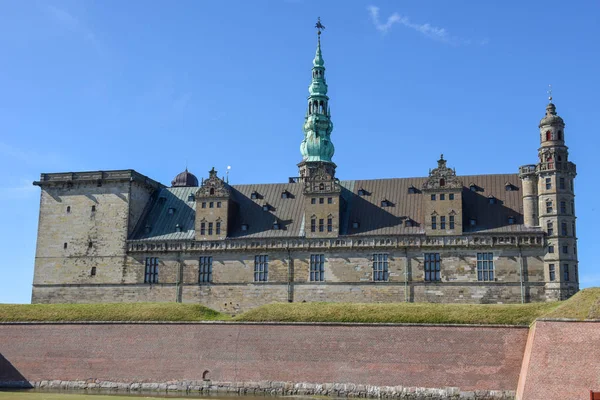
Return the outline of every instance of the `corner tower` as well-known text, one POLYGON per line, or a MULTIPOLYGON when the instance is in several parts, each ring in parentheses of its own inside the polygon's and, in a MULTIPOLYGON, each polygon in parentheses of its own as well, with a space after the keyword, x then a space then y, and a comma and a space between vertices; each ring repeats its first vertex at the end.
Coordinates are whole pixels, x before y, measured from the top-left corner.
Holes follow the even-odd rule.
POLYGON ((575 209, 574 200, 574 179, 576 175, 576 165, 568 160, 568 149, 565 143, 564 122, 557 112, 550 96, 545 115, 540 121, 539 128, 541 145, 538 151, 538 163, 534 165, 527 165, 520 167, 520 177, 523 183, 523 210, 525 226, 540 226, 547 234, 547 251, 544 257, 547 298, 551 300, 561 300, 569 297, 579 290, 575 209))
POLYGON ((318 38, 317 48, 312 69, 312 81, 309 88, 308 104, 303 128, 304 136, 300 149, 303 160, 298 164, 299 170, 299 176, 304 180, 316 175, 318 170, 323 170, 328 175, 334 178, 336 165, 332 160, 334 152, 334 147, 330 137, 333 128, 329 106, 329 98, 327 94, 328 89, 325 77, 325 68, 321 48, 320 35, 325 28, 321 23, 319 19, 316 25, 318 38))

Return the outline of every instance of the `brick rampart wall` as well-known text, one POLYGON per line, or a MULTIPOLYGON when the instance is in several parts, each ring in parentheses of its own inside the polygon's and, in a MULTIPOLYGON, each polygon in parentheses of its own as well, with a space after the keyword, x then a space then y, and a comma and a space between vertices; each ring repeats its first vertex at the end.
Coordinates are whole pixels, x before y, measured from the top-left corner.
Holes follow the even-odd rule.
POLYGON ((600 322, 571 322, 537 321, 530 335, 518 388, 517 398, 521 400, 556 400, 589 399, 589 390, 600 391, 600 322))
POLYGON ((110 324, 0 324, 0 382, 15 380, 20 376, 29 381, 53 380, 72 381, 95 379, 114 382, 163 382, 175 380, 201 380, 205 371, 209 371, 206 377, 214 381, 246 382, 273 381, 289 382, 348 383, 382 386, 395 386, 435 388, 458 387, 462 390, 516 390, 528 332, 527 328, 493 327, 335 325, 313 324, 305 325, 205 323, 187 324, 110 324))

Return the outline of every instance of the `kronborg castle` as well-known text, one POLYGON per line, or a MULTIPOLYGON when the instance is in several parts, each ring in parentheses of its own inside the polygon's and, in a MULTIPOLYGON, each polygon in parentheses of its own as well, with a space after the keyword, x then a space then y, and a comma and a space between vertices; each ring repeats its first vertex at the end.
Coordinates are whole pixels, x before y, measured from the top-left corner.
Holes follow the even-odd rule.
POLYGON ((521 166, 515 174, 460 176, 442 156, 425 177, 366 180, 341 180, 337 177, 331 136, 333 129, 319 33, 305 118, 298 177, 286 179, 287 183, 231 185, 213 169, 199 181, 188 169, 175 177, 169 188, 133 170, 57 173, 43 174, 34 184, 42 189, 32 299, 33 303, 79 302, 193 302, 234 314, 265 303, 317 301, 360 302, 520 303, 565 299, 579 290, 574 192, 575 164, 569 161, 564 122, 550 101, 539 124, 540 145, 536 163, 521 166))

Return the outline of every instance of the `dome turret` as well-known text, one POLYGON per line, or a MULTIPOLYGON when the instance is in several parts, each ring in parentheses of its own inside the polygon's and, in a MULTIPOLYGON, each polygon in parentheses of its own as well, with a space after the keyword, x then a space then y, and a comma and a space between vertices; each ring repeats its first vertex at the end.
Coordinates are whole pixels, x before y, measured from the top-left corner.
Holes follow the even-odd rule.
POLYGON ((189 172, 186 167, 185 171, 184 171, 177 175, 171 183, 173 187, 198 187, 198 180, 196 176, 189 172))
POLYGON ((552 102, 552 97, 548 97, 550 101, 546 108, 546 115, 542 118, 540 122, 539 127, 546 126, 564 126, 564 122, 562 118, 558 116, 556 110, 556 106, 552 102))

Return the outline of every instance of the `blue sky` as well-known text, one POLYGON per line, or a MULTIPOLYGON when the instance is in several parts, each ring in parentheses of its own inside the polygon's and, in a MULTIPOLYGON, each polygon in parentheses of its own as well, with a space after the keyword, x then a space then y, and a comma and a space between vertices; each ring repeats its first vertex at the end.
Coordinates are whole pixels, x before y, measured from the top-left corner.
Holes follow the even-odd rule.
POLYGON ((0 204, 2 227, 0 231, 0 302, 30 302, 39 206, 39 188, 30 185, 43 172, 122 169, 132 168, 167 185, 186 165, 201 178, 213 166, 222 171, 231 164, 231 183, 283 182, 296 175, 307 91, 316 38, 313 26, 318 15, 326 27, 322 40, 334 130, 331 137, 336 147, 337 176, 343 179, 425 176, 442 152, 459 174, 514 173, 520 165, 537 162, 538 124, 545 111, 548 84, 553 84, 556 109, 566 122, 565 136, 572 160, 579 166, 576 184, 581 287, 600 286, 600 271, 592 252, 594 230, 598 225, 596 169, 591 161, 597 154, 600 85, 598 75, 600 56, 600 2, 592 1, 352 1, 271 0, 267 1, 84 1, 4 1, 0 1, 0 204))

